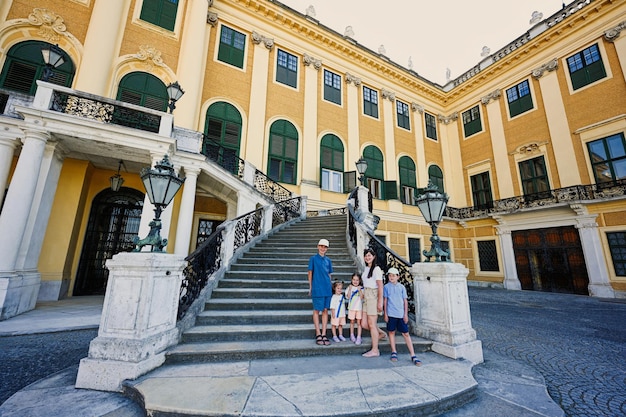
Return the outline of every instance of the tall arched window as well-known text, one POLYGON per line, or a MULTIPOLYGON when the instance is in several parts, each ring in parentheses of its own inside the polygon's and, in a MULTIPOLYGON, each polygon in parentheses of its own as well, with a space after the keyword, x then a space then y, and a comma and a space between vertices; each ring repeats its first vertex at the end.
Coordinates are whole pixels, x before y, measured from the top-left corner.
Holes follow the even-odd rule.
POLYGON ((150 74, 142 72, 133 72, 124 76, 120 82, 118 89, 117 100, 141 106, 160 111, 167 111, 168 97, 166 86, 160 79, 150 74))
POLYGON ((428 170, 429 179, 432 183, 438 187, 439 191, 443 193, 445 191, 444 188, 443 172, 442 171, 437 165, 431 165, 428 170))
MULTIPOLYGON (((2 88, 30 95, 34 95, 37 88, 36 81, 42 78, 44 70, 46 66, 42 54, 42 49, 48 48, 51 44, 40 41, 26 41, 15 45, 8 50, 5 62, 0 75, 0 88, 2 88)), ((48 82, 67 87, 71 86, 74 77, 75 67, 69 56, 63 50, 62 52, 64 63, 53 70, 53 74, 48 80, 48 82)))
POLYGON ((399 161, 399 174, 401 194, 400 196, 402 203, 412 205, 414 205, 414 201, 416 185, 416 170, 414 161, 409 156, 402 156, 399 161))
POLYGON ((205 134, 202 153, 230 171, 235 173, 238 168, 238 162, 242 125, 242 118, 238 110, 231 104, 224 102, 218 102, 211 105, 207 111, 204 132, 205 134))
POLYGON ((278 120, 271 125, 270 132, 269 145, 268 166, 267 171, 270 178, 276 181, 292 184, 296 184, 297 161, 298 143, 298 134, 294 125, 285 120, 278 120))
POLYGON ((368 165, 365 174, 367 185, 374 198, 382 199, 383 193, 384 171, 384 161, 382 153, 376 146, 370 145, 365 148, 363 152, 363 158, 367 161, 368 165))
POLYGON ((336 136, 332 134, 327 134, 321 139, 320 149, 321 189, 337 192, 343 192, 344 148, 342 141, 336 136))

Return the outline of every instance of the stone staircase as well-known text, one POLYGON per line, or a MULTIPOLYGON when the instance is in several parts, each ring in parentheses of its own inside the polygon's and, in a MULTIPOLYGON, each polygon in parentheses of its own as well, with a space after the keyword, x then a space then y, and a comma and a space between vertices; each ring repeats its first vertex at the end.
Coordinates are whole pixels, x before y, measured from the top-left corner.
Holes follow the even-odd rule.
MULTIPOLYGON (((308 291, 307 269, 309 257, 317 252, 317 243, 321 237, 331 242, 327 254, 333 262, 333 279, 348 283, 353 272, 357 270, 346 243, 346 216, 323 216, 310 218, 292 225, 274 234, 252 248, 234 263, 219 283, 196 320, 196 325, 183 334, 182 342, 167 353, 167 363, 212 362, 226 360, 242 360, 312 356, 334 354, 355 354, 364 352, 370 342, 368 337, 364 337, 362 346, 355 345, 349 341, 325 346, 316 346, 312 320, 312 306, 308 291)), ((414 345, 417 352, 429 350, 431 342, 415 338, 414 345)), ((349 327, 345 326, 344 335, 348 337, 349 327)), ((329 339, 331 334, 329 324, 328 331, 329 339)), ((402 338, 398 338, 398 343, 402 344, 402 338)))

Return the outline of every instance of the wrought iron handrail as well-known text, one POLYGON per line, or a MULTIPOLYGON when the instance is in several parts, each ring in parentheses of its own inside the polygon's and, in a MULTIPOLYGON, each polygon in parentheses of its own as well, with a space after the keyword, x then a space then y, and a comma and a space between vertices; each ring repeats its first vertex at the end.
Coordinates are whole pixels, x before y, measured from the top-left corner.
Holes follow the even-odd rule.
POLYGON ((290 199, 279 202, 275 204, 273 213, 272 218, 272 228, 276 227, 281 224, 285 223, 296 218, 300 217, 301 205, 302 202, 300 197, 295 197, 290 199))
POLYGON ((526 209, 541 208, 556 204, 563 204, 605 199, 626 196, 626 180, 618 180, 598 184, 570 186, 538 193, 495 200, 487 205, 479 207, 472 207, 456 208, 447 206, 443 215, 452 219, 468 219, 486 217, 492 214, 511 213, 526 209))

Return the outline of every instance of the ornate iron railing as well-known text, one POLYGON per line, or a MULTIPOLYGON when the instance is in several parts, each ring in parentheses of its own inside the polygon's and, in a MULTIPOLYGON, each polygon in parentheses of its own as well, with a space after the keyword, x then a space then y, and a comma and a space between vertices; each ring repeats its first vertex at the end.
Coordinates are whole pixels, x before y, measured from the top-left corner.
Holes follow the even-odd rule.
POLYGON ((311 217, 326 216, 341 215, 345 215, 349 212, 348 211, 347 207, 342 207, 330 209, 328 209, 313 211, 307 211, 307 218, 311 217))
POLYGON ((259 209, 235 219, 236 223, 234 233, 234 243, 233 252, 235 252, 249 242, 255 237, 261 235, 261 224, 263 209, 259 209))
POLYGON ((283 223, 285 223, 296 218, 300 217, 301 203, 301 197, 293 198, 279 202, 274 206, 272 221, 272 227, 275 227, 283 223))
POLYGON ((539 193, 513 197, 494 201, 486 205, 479 207, 472 207, 456 208, 448 206, 443 215, 455 220, 486 217, 492 214, 513 213, 524 209, 543 208, 553 205, 560 204, 569 204, 583 201, 600 200, 626 196, 626 180, 620 180, 590 185, 580 185, 555 189, 539 193))
POLYGON ((141 111, 141 110, 93 98, 82 97, 72 94, 54 90, 53 95, 52 102, 50 110, 89 119, 96 121, 123 126, 150 132, 158 133, 160 128, 161 118, 158 114, 141 111))
POLYGON ((256 170, 254 178, 254 187, 261 192, 271 198, 275 201, 283 201, 292 198, 292 193, 284 187, 279 184, 260 171, 256 170))

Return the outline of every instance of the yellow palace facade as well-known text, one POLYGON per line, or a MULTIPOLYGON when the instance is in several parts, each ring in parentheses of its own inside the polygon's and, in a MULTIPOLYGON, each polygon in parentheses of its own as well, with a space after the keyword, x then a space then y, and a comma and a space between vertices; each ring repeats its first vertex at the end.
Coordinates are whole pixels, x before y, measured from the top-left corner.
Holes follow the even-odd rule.
POLYGON ((381 219, 375 234, 399 255, 412 263, 422 261, 431 231, 413 201, 429 180, 451 197, 439 233, 451 259, 469 268, 468 283, 515 289, 568 292, 603 297, 626 297, 626 2, 613 0, 576 0, 550 17, 537 16, 525 33, 460 76, 439 85, 365 47, 348 30, 343 35, 326 27, 311 13, 303 15, 273 0, 7 0, 0 2, 0 216, 0 318, 5 319, 34 307, 35 301, 104 293, 107 272, 103 262, 118 252, 133 249, 133 236, 146 234, 152 214, 138 172, 168 155, 176 170, 186 178, 185 186, 162 215, 168 253, 188 254, 221 223, 268 203, 253 172, 295 195, 307 196, 308 211, 342 208, 356 183, 354 162, 363 157, 369 163, 364 178, 373 198, 373 212, 381 219), (185 95, 172 102, 166 88, 181 85, 185 95), (112 186, 111 177, 125 180, 120 188, 112 186))

